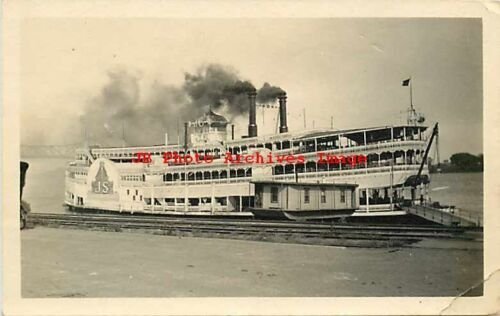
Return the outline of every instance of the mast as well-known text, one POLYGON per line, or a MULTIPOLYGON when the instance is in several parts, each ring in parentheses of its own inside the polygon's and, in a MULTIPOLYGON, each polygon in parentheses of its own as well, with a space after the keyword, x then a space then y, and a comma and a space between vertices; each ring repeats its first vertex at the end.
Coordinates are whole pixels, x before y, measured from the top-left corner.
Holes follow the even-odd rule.
POLYGON ((436 148, 437 160, 437 164, 438 168, 440 167, 440 163, 439 146, 439 134, 437 134, 436 137, 436 148))
POLYGON ((122 120, 122 147, 126 147, 125 134, 125 130, 124 123, 122 120))
POLYGON ((179 120, 176 121, 177 125, 177 144, 180 145, 180 131, 179 124, 179 120))
POLYGON ((280 117, 280 111, 277 112, 275 123, 276 121, 275 130, 275 134, 279 133, 278 132, 279 123, 280 117))
POLYGON ((412 91, 412 82, 411 77, 410 75, 409 84, 409 88, 410 102, 410 106, 408 118, 407 122, 412 125, 416 125, 416 112, 413 104, 412 91))
POLYGON ((418 121, 417 113, 416 113, 413 102, 412 82, 412 78, 411 76, 407 79, 402 81, 402 86, 408 86, 409 88, 410 107, 409 107, 408 111, 407 122, 408 125, 412 125, 416 126, 418 121))
POLYGON ((409 82, 410 98, 410 108, 413 113, 414 110, 412 98, 412 82, 411 77, 410 75, 409 82))

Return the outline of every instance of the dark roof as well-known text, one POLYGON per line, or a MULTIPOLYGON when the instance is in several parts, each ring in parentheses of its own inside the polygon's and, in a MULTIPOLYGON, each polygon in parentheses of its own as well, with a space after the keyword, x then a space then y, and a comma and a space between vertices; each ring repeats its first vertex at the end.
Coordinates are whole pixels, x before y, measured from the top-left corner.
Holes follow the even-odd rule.
POLYGON ((344 187, 355 188, 359 185, 357 184, 341 183, 324 183, 302 182, 283 182, 267 180, 262 180, 264 181, 251 181, 251 183, 256 184, 261 184, 278 185, 299 186, 308 186, 327 187, 344 187))
POLYGON ((414 126, 402 125, 400 126, 385 126, 369 128, 358 128, 342 130, 316 131, 307 134, 295 139, 305 139, 314 137, 329 136, 341 134, 358 142, 362 142, 364 138, 364 132, 367 136, 367 141, 371 142, 386 139, 390 139, 391 128, 393 128, 395 134, 397 133, 405 128, 409 131, 419 130, 424 131, 428 128, 425 126, 414 126))

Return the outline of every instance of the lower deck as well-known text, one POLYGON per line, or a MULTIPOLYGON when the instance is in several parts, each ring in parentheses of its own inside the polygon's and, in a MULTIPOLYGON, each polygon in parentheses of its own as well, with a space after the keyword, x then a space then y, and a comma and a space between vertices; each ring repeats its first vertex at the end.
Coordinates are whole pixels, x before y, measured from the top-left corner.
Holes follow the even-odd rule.
MULTIPOLYGON (((76 208, 87 209, 107 210, 119 212, 135 213, 140 212, 144 213, 165 214, 216 214, 236 214, 245 213, 250 214, 249 209, 255 207, 255 191, 247 189, 247 195, 203 196, 191 196, 178 198, 172 197, 152 196, 146 197, 139 195, 135 201, 130 202, 130 196, 126 196, 122 201, 118 195, 113 202, 98 196, 98 200, 93 195, 88 195, 84 198, 73 193, 67 192, 66 196, 65 205, 76 208)), ((398 197, 391 199, 388 195, 391 188, 366 188, 358 189, 356 193, 357 205, 352 216, 383 216, 404 215, 408 213, 401 209, 400 205, 407 204, 411 196, 411 188, 400 187, 392 189, 393 195, 398 197), (383 192, 382 197, 376 197, 379 191, 383 192), (366 195, 375 197, 366 199, 366 195)), ((427 201, 427 189, 423 191, 423 200, 427 201)), ((416 199, 413 203, 418 204, 422 203, 421 199, 416 199)), ((319 210, 322 208, 313 206, 310 210, 319 210)))
MULTIPOLYGON (((66 176, 65 204, 72 207, 134 213, 138 212, 166 214, 186 213, 195 214, 237 213, 248 212, 250 208, 259 207, 256 203, 255 181, 272 181, 278 183, 296 183, 302 186, 314 184, 319 188, 340 184, 348 184, 357 186, 355 192, 346 196, 339 192, 319 196, 319 190, 315 191, 310 203, 302 203, 298 209, 312 211, 328 208, 347 208, 340 203, 351 202, 351 196, 356 195, 355 204, 355 216, 398 215, 404 214, 398 207, 405 200, 417 200, 421 203, 427 199, 428 183, 422 183, 416 188, 408 187, 408 180, 416 174, 415 166, 402 166, 398 168, 376 168, 376 170, 353 170, 348 174, 318 172, 298 175, 270 175, 260 178, 256 173, 252 177, 196 182, 187 181, 165 184, 161 175, 147 177, 142 181, 124 179, 122 175, 123 171, 120 166, 107 159, 98 159, 84 171, 84 175, 76 177, 66 176), (328 206, 331 200, 338 204, 332 207, 328 206)), ((305 192, 292 193, 295 200, 306 201, 305 192)), ((273 205, 274 208, 289 208, 284 205, 273 205)))

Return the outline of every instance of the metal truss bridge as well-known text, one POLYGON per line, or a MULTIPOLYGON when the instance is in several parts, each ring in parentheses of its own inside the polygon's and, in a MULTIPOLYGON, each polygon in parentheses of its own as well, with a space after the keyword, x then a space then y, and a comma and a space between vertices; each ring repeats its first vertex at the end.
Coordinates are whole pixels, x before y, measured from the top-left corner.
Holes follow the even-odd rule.
POLYGON ((71 144, 69 145, 21 145, 21 157, 31 158, 40 157, 74 157, 76 149, 83 146, 80 144, 71 144))

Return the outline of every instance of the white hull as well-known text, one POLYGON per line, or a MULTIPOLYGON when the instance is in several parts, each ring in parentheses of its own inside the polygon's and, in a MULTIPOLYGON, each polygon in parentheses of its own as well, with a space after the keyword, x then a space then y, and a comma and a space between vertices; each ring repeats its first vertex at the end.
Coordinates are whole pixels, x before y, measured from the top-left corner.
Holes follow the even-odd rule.
MULTIPOLYGON (((210 198, 220 196, 233 196, 250 197, 254 195, 254 186, 249 182, 256 178, 243 178, 195 181, 155 185, 147 183, 138 184, 127 181, 121 181, 116 176, 114 183, 116 191, 113 195, 103 195, 93 194, 89 188, 89 181, 82 180, 67 179, 66 184, 67 192, 71 192, 73 196, 67 194, 65 202, 68 206, 82 207, 112 211, 133 213, 138 212, 154 213, 170 215, 177 215, 186 213, 204 215, 212 213, 236 213, 244 211, 233 204, 223 205, 208 203, 196 206, 187 206, 177 203, 166 203, 165 198, 177 199, 206 197, 210 198), (161 204, 153 206, 145 204, 144 199, 156 200, 161 204), (74 198, 76 196, 82 197, 85 205, 80 205, 74 198), (134 195, 140 197, 135 200, 131 199, 134 195), (131 195, 131 191, 138 194, 131 195)), ((388 187, 392 181, 394 186, 401 185, 410 176, 415 174, 418 170, 418 166, 414 165, 393 166, 391 173, 391 167, 385 167, 344 171, 322 172, 317 172, 313 174, 298 174, 298 182, 329 183, 351 183, 359 185, 359 190, 370 188, 381 188, 388 187)), ((364 205, 354 216, 372 216, 405 215, 402 211, 392 210, 390 205, 377 206, 373 205, 369 206, 364 205)), ((296 175, 281 175, 272 177, 273 181, 294 181, 296 175)), ((110 161, 109 164, 117 166, 110 161)))
MULTIPOLYGON (((72 207, 131 213, 141 212, 171 215, 184 214, 231 214, 244 212, 252 206, 255 193, 252 181, 266 181, 312 183, 339 183, 357 184, 357 196, 364 201, 354 216, 381 216, 406 214, 390 203, 393 198, 409 200, 408 179, 417 174, 420 167, 426 142, 422 137, 425 128, 404 126, 361 130, 308 132, 294 135, 280 134, 258 138, 229 141, 222 146, 207 146, 193 150, 220 151, 262 152, 265 157, 268 145, 272 146, 275 154, 304 155, 306 163, 299 167, 299 163, 225 164, 223 158, 216 159, 211 163, 188 165, 164 164, 161 154, 173 150, 183 150, 179 145, 136 148, 104 148, 79 150, 76 161, 69 165, 66 175, 66 192, 65 203, 72 207), (349 156, 366 155, 365 163, 351 167, 342 164, 335 166, 321 165, 314 160, 318 153, 349 156), (132 162, 134 155, 142 152, 151 152, 153 160, 148 164, 132 162), (396 139, 395 133, 399 133, 401 138, 396 139), (407 129, 413 131, 408 135, 407 129)), ((427 186, 421 185, 411 194, 416 198, 427 195, 427 186)), ((421 175, 428 177, 427 165, 421 175)))

